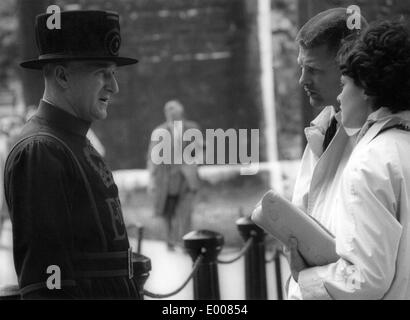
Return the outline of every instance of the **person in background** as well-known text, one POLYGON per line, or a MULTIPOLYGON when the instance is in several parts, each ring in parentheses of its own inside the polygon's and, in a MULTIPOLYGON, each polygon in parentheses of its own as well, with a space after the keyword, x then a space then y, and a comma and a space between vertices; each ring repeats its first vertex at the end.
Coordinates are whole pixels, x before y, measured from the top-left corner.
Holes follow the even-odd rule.
POLYGON ((182 141, 182 134, 189 129, 199 129, 197 123, 184 119, 184 106, 178 100, 171 100, 166 103, 164 107, 166 122, 155 128, 151 136, 151 140, 148 151, 147 167, 150 174, 150 181, 149 192, 153 195, 154 208, 155 214, 163 218, 166 224, 167 236, 167 245, 170 250, 174 249, 175 245, 181 242, 183 236, 191 230, 193 205, 195 199, 195 195, 199 188, 200 183, 197 166, 196 164, 188 164, 183 161, 181 165, 173 162, 174 150, 184 150, 184 147, 190 142, 186 141, 182 141), (167 130, 174 139, 171 140, 171 163, 155 164, 152 160, 151 151, 158 142, 155 138, 157 130, 167 130), (182 121, 182 131, 177 130, 175 124, 182 121))

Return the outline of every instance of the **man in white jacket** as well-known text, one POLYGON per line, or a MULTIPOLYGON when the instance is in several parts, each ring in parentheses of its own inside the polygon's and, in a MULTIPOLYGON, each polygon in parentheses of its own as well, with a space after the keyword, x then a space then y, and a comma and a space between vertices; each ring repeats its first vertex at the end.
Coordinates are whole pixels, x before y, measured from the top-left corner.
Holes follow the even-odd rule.
MULTIPOLYGON (((360 30, 349 28, 348 21, 349 16, 346 8, 335 8, 320 13, 311 19, 302 27, 297 36, 296 40, 299 45, 298 63, 301 69, 300 85, 305 89, 312 107, 324 109, 305 131, 307 145, 303 155, 293 194, 292 202, 303 211, 313 216, 331 231, 334 227, 334 221, 325 213, 331 210, 331 199, 339 185, 341 174, 353 149, 354 143, 354 137, 350 137, 340 125, 340 115, 337 97, 340 92, 340 72, 336 57, 343 41, 348 38, 353 38, 360 33, 360 30)), ((286 288, 288 299, 304 299, 298 284, 292 276, 288 282, 286 288)), ((361 28, 366 27, 367 23, 363 17, 361 23, 361 28)), ((295 258, 291 267, 292 269, 295 262, 295 258)))

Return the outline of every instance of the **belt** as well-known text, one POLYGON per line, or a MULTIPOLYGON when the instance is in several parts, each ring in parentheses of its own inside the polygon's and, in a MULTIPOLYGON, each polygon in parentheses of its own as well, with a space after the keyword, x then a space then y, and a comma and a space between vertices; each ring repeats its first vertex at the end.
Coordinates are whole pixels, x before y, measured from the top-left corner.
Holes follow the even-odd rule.
POLYGON ((151 269, 150 260, 143 256, 132 252, 132 248, 130 248, 126 251, 107 252, 99 253, 91 252, 74 254, 73 259, 76 278, 83 278, 119 277, 128 276, 129 279, 133 279, 135 270, 139 274, 148 273, 151 269))

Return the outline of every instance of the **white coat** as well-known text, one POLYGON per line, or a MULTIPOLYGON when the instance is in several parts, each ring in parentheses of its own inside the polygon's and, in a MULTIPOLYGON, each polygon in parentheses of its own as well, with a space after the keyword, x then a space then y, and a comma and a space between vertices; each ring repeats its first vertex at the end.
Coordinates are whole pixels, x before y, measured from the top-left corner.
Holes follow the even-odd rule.
POLYGON ((310 213, 335 235, 337 254, 341 257, 337 262, 324 266, 310 268, 300 271, 298 285, 291 279, 289 287, 289 298, 318 299, 410 299, 410 234, 409 225, 410 203, 410 132, 394 128, 384 131, 387 128, 399 123, 410 126, 410 111, 403 112, 393 115, 384 107, 370 115, 366 124, 358 134, 353 135, 356 145, 333 191, 327 194, 329 206, 316 207, 327 210, 320 212, 314 210, 310 213))

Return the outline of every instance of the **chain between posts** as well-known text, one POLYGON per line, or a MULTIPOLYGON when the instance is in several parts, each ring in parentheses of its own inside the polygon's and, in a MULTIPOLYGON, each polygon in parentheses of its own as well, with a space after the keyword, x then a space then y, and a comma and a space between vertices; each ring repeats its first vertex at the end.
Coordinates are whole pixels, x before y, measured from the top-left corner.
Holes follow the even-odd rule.
POLYGON ((254 240, 253 237, 250 237, 242 248, 239 252, 238 256, 230 260, 225 261, 223 260, 219 260, 218 258, 217 262, 220 264, 229 264, 235 262, 241 258, 247 253, 251 246, 254 240))
POLYGON ((199 255, 194 264, 191 272, 188 277, 180 287, 179 287, 175 290, 169 293, 165 294, 159 294, 153 293, 145 289, 144 290, 144 295, 145 295, 151 298, 162 299, 170 297, 177 294, 184 289, 189 282, 193 277, 198 270, 199 267, 204 257, 203 254, 199 255))

